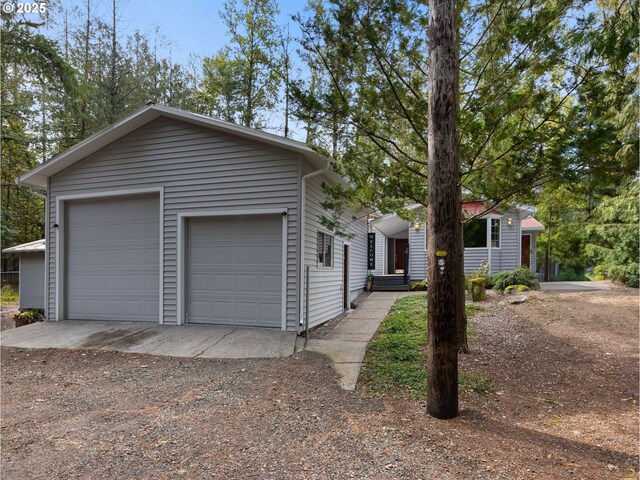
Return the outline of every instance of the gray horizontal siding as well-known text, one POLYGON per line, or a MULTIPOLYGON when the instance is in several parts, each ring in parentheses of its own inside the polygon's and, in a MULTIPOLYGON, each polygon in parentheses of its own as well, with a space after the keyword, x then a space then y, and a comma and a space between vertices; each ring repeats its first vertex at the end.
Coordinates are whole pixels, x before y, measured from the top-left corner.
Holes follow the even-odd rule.
POLYGON ((412 280, 421 280, 427 277, 426 237, 426 224, 422 223, 421 228, 417 231, 412 225, 409 229, 409 273, 412 280))
MULTIPOLYGON (((55 223, 56 197, 63 195, 106 192, 112 190, 164 187, 164 202, 163 285, 164 293, 163 316, 165 323, 175 323, 177 307, 177 214, 187 212, 275 208, 288 209, 287 278, 287 326, 294 331, 297 322, 296 295, 297 273, 296 264, 300 157, 295 153, 170 119, 160 118, 146 125, 52 177, 50 183, 50 225, 55 223)), ((50 315, 53 311, 55 298, 55 270, 56 230, 50 227, 49 295, 50 315)))
POLYGON ((471 249, 467 248, 466 247, 464 255, 464 268, 465 272, 469 273, 480 268, 482 260, 488 260, 488 252, 487 248, 475 248, 471 249))
POLYGON ((386 237, 380 232, 376 229, 372 227, 371 232, 375 234, 375 268, 373 271, 373 275, 384 275, 386 271, 386 237))
POLYGON ((37 308, 42 309, 45 305, 45 255, 43 251, 36 253, 24 253, 19 256, 19 308, 37 308))
MULTIPOLYGON (((321 205, 325 198, 325 194, 322 188, 322 182, 328 183, 328 179, 322 176, 307 179, 307 196, 306 203, 304 265, 310 265, 309 280, 309 325, 314 326, 329 320, 343 312, 343 247, 345 242, 350 245, 350 276, 349 295, 350 301, 362 291, 367 275, 367 221, 366 214, 357 215, 352 212, 345 212, 342 222, 348 224, 347 231, 354 236, 348 240, 337 236, 334 239, 334 260, 333 267, 327 268, 318 267, 317 258, 317 233, 320 231, 331 234, 319 221, 321 215, 330 216, 330 213, 324 210, 321 205), (353 215, 358 218, 354 222, 353 215)), ((311 168, 306 167, 302 174, 310 173, 311 168)), ((303 296, 303 307, 305 301, 303 296)))
POLYGON ((519 219, 517 214, 508 212, 500 219, 501 239, 500 249, 492 248, 492 272, 507 271, 515 269, 520 263, 520 236, 519 219), (512 224, 508 226, 508 219, 512 219, 512 224))
MULTIPOLYGON (((515 269, 520 263, 520 220, 516 213, 508 212, 501 219, 500 225, 501 231, 501 248, 491 248, 491 273, 515 269), (513 225, 507 225, 510 217, 513 225)), ((420 230, 416 230, 412 227, 409 228, 410 258, 410 274, 412 280, 420 280, 426 278, 427 272, 426 232, 427 234, 426 222, 422 222, 420 230)), ((488 248, 466 248, 464 256, 464 270, 468 273, 479 269, 482 261, 488 259, 488 248)), ((531 262, 535 261, 535 252, 531 262)), ((536 241, 532 239, 532 246, 536 241)))

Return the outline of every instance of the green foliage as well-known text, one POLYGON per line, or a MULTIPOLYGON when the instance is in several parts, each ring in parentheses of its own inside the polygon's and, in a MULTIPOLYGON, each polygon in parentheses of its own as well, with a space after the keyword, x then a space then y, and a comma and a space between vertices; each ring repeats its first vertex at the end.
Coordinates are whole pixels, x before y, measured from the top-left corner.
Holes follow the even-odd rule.
POLYGON ((509 286, 514 285, 524 285, 532 289, 536 289, 539 288, 539 283, 535 276, 535 274, 525 267, 517 267, 515 270, 497 273, 491 276, 491 280, 493 285, 493 289, 502 292, 509 286))
POLYGON ((461 373, 459 376, 459 387, 461 391, 472 391, 484 397, 495 391, 495 387, 493 383, 489 378, 479 375, 461 373))
POLYGON ((34 323, 43 321, 45 317, 44 316, 44 311, 41 309, 24 309, 14 316, 14 318, 16 327, 27 325, 34 323))
POLYGON ((597 274, 594 272, 589 272, 585 274, 585 276, 586 278, 591 281, 601 281, 605 280, 605 277, 602 275, 597 274))
POLYGON ((0 291, 0 303, 5 304, 10 303, 14 303, 18 302, 19 298, 18 289, 11 285, 3 285, 0 291))
POLYGON ((638 253, 640 249, 640 243, 638 233, 640 218, 638 201, 640 190, 638 181, 632 181, 621 188, 618 195, 606 199, 594 210, 594 222, 587 227, 589 242, 586 246, 587 256, 595 263, 594 273, 621 282, 628 286, 639 287, 639 268, 638 253))
POLYGON ((423 279, 422 281, 414 281, 410 283, 410 290, 413 291, 425 291, 429 288, 428 287, 427 279, 423 279))
POLYGON ((561 265, 557 278, 558 281, 582 281, 588 279, 582 271, 573 268, 567 267, 562 267, 561 265))
POLYGON ((506 294, 520 293, 525 291, 529 291, 530 289, 528 286, 524 285, 510 285, 504 289, 503 293, 506 294))
MULTIPOLYGON (((370 391, 378 394, 392 392, 397 395, 411 397, 424 398, 426 391, 427 299, 425 294, 406 296, 397 301, 381 325, 375 337, 369 344, 359 381, 370 391)), ((459 378, 460 387, 464 390, 473 390, 483 395, 492 390, 491 382, 483 377, 461 374, 459 378)), ((468 316, 483 310, 481 306, 466 306, 466 312, 468 316)), ((473 335, 469 331, 469 339, 473 335)))
POLYGON ((203 61, 203 68, 204 76, 201 89, 198 93, 201 102, 206 110, 206 113, 232 123, 240 123, 241 99, 241 75, 243 66, 241 62, 231 57, 230 50, 227 46, 212 57, 206 57, 203 61))
POLYGON ((264 113, 273 109, 278 90, 279 78, 275 67, 276 49, 278 45, 278 28, 274 17, 280 13, 275 0, 228 0, 220 14, 228 30, 232 45, 227 56, 223 66, 233 76, 223 76, 222 81, 228 83, 231 79, 231 88, 236 83, 237 91, 240 123, 246 127, 264 128, 264 113))

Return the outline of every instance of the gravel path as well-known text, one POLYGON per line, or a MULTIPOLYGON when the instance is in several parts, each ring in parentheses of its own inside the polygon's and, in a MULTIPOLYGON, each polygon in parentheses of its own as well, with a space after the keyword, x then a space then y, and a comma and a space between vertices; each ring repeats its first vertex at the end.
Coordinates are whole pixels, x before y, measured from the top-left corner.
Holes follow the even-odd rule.
POLYGON ((390 397, 373 398, 340 389, 326 357, 308 352, 285 359, 253 360, 180 359, 110 352, 2 349, 1 475, 3 479, 56 478, 175 478, 286 479, 290 478, 473 479, 611 479, 636 478, 638 442, 638 291, 623 289, 602 293, 534 293, 525 305, 499 307, 496 301, 472 322, 478 338, 472 345, 472 353, 461 358, 461 371, 487 375, 496 384, 496 392, 485 398, 470 392, 461 397, 461 417, 451 421, 438 421, 425 416, 423 403, 390 397))

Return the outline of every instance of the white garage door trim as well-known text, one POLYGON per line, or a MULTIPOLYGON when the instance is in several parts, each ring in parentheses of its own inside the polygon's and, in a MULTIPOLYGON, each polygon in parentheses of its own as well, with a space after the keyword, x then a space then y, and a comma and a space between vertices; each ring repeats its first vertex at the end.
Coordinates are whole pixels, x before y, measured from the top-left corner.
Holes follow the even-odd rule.
POLYGON ((286 321, 287 275, 287 230, 288 208, 280 208, 278 209, 215 210, 211 211, 187 211, 178 213, 177 234, 177 324, 181 325, 185 324, 185 277, 186 270, 185 257, 185 231, 186 219, 197 217, 245 216, 252 215, 265 215, 282 214, 282 280, 281 293, 282 297, 281 306, 281 313, 282 317, 281 326, 282 331, 286 330, 287 325, 286 321))
MULTIPOLYGON (((159 195, 159 310, 159 323, 163 324, 163 301, 164 297, 163 278, 164 211, 164 187, 156 187, 152 188, 116 190, 82 194, 61 195, 56 197, 56 221, 54 226, 56 230, 55 275, 55 321, 62 320, 62 312, 64 312, 64 273, 65 258, 64 254, 65 246, 65 227, 64 202, 69 201, 87 199, 96 199, 136 195, 150 194, 154 193, 159 195)), ((48 291, 45 291, 45 296, 48 296, 48 291)))

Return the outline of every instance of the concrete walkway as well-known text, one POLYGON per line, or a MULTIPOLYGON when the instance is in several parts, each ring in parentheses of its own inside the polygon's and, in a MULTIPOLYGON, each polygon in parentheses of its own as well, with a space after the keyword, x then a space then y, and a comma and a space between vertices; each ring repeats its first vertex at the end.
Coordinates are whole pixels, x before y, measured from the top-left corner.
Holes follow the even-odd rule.
POLYGON ((95 349, 180 357, 221 358, 271 358, 292 356, 295 351, 296 332, 284 332, 279 330, 199 325, 172 326, 135 322, 69 321, 52 322, 37 323, 0 332, 0 345, 7 346, 29 348, 95 349))
POLYGON ((540 282, 540 290, 544 291, 569 292, 594 291, 609 291, 616 287, 609 281, 559 281, 557 282, 540 282))
POLYGON ((406 292, 373 292, 359 307, 346 315, 344 319, 323 338, 310 340, 307 345, 307 350, 321 353, 328 356, 332 362, 334 368, 340 376, 339 385, 346 390, 354 390, 356 385, 368 343, 376 332, 379 326, 397 299, 410 294, 406 292))

